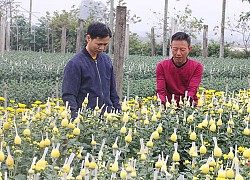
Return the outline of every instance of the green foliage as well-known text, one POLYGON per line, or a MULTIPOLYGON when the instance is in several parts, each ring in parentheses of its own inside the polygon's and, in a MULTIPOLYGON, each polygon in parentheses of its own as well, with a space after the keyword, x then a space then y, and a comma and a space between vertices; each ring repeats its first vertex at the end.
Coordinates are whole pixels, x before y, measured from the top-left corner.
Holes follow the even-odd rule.
MULTIPOLYGON (((26 50, 50 52, 60 52, 61 44, 61 37, 62 25, 66 24, 67 31, 66 34, 67 38, 66 45, 67 52, 75 52, 76 44, 76 37, 78 25, 80 10, 73 6, 69 12, 63 11, 60 13, 57 11, 52 14, 48 13, 43 17, 40 18, 38 24, 34 25, 30 28, 28 21, 24 16, 17 16, 13 18, 11 29, 11 50, 26 50)), ((96 21, 101 21, 109 24, 108 19, 109 12, 107 7, 103 3, 89 0, 85 0, 81 5, 85 12, 84 21, 84 33, 89 23, 96 21)), ((178 30, 187 32, 194 38, 196 38, 196 34, 201 31, 203 20, 192 17, 192 11, 188 6, 184 8, 184 13, 180 12, 175 15, 179 25, 178 30)), ((150 42, 145 42, 141 41, 136 33, 132 33, 130 36, 130 49, 129 51, 131 55, 142 55, 151 56, 151 46, 150 42)), ((245 52, 246 54, 241 57, 249 57, 248 43, 250 42, 248 36, 249 30, 249 26, 247 26, 248 19, 241 20, 237 26, 233 26, 235 31, 240 31, 243 36, 243 41, 245 44, 245 52)), ((218 57, 219 51, 218 46, 215 42, 211 42, 209 49, 209 56, 218 57)), ((132 16, 128 14, 129 22, 134 23, 141 21, 136 15, 132 16)), ((198 45, 194 45, 194 49, 190 54, 190 56, 199 56, 200 52, 199 51, 198 45)), ((162 55, 162 43, 156 43, 156 55, 162 55)), ((228 49, 226 46, 225 51, 225 57, 232 55, 232 58, 237 57, 242 53, 228 53, 228 49)), ((119 3, 126 3, 123 1, 119 1, 119 3)), ((109 5, 110 1, 106 3, 109 5)), ((161 27, 161 24, 157 25, 161 27)))
POLYGON ((96 21, 100 21, 106 23, 108 23, 108 19, 109 13, 108 8, 100 1, 87 0, 83 0, 81 3, 80 8, 79 18, 84 19, 86 25, 87 25, 92 22, 96 21))
POLYGON ((53 37, 54 43, 53 51, 54 49, 56 52, 60 52, 61 44, 60 45, 61 40, 61 36, 62 28, 63 25, 66 25, 67 31, 66 33, 67 45, 66 45, 69 52, 74 52, 76 47, 75 46, 76 39, 76 35, 78 24, 78 16, 79 10, 77 9, 73 9, 69 12, 63 11, 60 15, 58 12, 54 12, 53 16, 49 18, 49 26, 51 30, 51 36, 53 37))
POLYGON ((232 50, 230 51, 228 56, 231 58, 245 58, 246 59, 250 57, 250 51, 234 51, 232 50))
MULTIPOLYGON (((212 41, 210 41, 212 42, 208 44, 208 57, 214 57, 219 58, 220 54, 220 44, 218 42, 212 41)), ((228 57, 229 55, 229 44, 225 44, 224 49, 224 57, 228 57)))
POLYGON ((144 46, 143 42, 139 39, 139 35, 135 33, 131 33, 133 34, 130 34, 129 41, 129 54, 133 55, 137 55, 135 54, 139 55, 143 54, 143 46, 144 46))
MULTIPOLYGON (((240 18, 241 20, 245 20, 250 18, 250 11, 247 12, 242 14, 240 18)), ((247 2, 248 1, 250 4, 250 0, 246 0, 242 0, 242 2, 246 1, 247 2)))
MULTIPOLYGON (((136 33, 131 33, 129 39, 129 54, 132 55, 150 56, 151 56, 151 43, 149 42, 143 42, 143 41, 139 39, 139 35, 136 33)), ((162 55, 162 44, 156 43, 155 42, 156 55, 162 55)))
POLYGON ((197 19, 196 17, 192 17, 192 11, 189 7, 189 5, 187 5, 184 10, 184 12, 183 14, 180 10, 176 15, 175 14, 177 21, 178 28, 177 26, 178 31, 182 31, 188 33, 192 38, 196 39, 197 32, 198 33, 200 33, 203 27, 203 19, 197 19))
POLYGON ((229 18, 226 23, 227 27, 226 28, 232 32, 236 33, 240 35, 242 39, 242 43, 240 44, 243 44, 244 50, 246 53, 247 54, 249 50, 250 40, 250 18, 246 17, 244 13, 242 12, 239 19, 237 17, 237 20, 233 21, 232 22, 229 18))
POLYGON ((41 50, 46 52, 50 52, 50 34, 49 27, 47 27, 45 23, 41 23, 40 26, 41 27, 34 26, 33 33, 33 44, 35 41, 35 45, 34 43, 33 46, 32 50, 35 51, 41 51, 41 50))
POLYGON ((208 56, 211 57, 217 57, 218 58, 219 57, 220 47, 219 43, 218 43, 214 41, 213 40, 210 44, 209 42, 208 49, 208 56))
MULTIPOLYGON (((64 66, 73 55, 69 53, 63 54, 57 53, 49 54, 51 53, 19 52, 12 51, 12 52, 6 54, 0 58, 0 84, 3 89, 5 83, 7 84, 8 94, 8 99, 13 99, 17 102, 23 102, 21 103, 31 104, 36 100, 44 100, 52 96, 52 92, 56 98, 56 95, 61 98, 61 86, 64 66)), ((207 89, 225 90, 226 84, 228 84, 228 90, 246 89, 248 85, 247 77, 250 71, 248 59, 222 59, 211 57, 206 58, 198 57, 194 59, 198 59, 204 66, 204 72, 201 85, 207 89)), ((124 62, 123 96, 127 95, 127 89, 129 84, 129 97, 141 96, 142 97, 151 96, 155 94, 156 81, 155 78, 155 71, 157 64, 164 58, 161 56, 157 56, 153 57, 147 56, 130 55, 124 62)))
POLYGON ((201 45, 202 44, 198 43, 192 46, 192 50, 189 52, 189 56, 192 57, 198 57, 202 55, 201 45))
MULTIPOLYGON (((39 23, 30 27, 29 21, 23 15, 14 17, 11 26, 11 49, 16 50, 30 50, 34 51, 55 52, 61 52, 61 44, 62 28, 64 24, 66 27, 66 52, 75 52, 78 26, 79 19, 83 19, 84 32, 86 32, 89 24, 93 22, 98 21, 102 22, 106 24, 110 24, 108 16, 110 12, 107 7, 110 3, 108 1, 106 5, 99 1, 86 0, 81 3, 81 10, 72 5, 71 10, 67 11, 63 10, 62 12, 56 11, 51 14, 47 11, 45 16, 38 19, 39 23)), ((131 15, 130 11, 128 9, 127 18, 128 23, 136 23, 142 21, 139 17, 135 15, 131 15)), ((119 4, 125 4, 124 0, 119 0, 119 4)), ((139 46, 136 51, 138 52, 139 46)), ((115 13, 114 16, 115 19, 115 13)))
POLYGON ((23 16, 17 16, 13 18, 13 26, 11 30, 11 49, 17 50, 22 49, 20 50, 25 50, 29 49, 29 48, 31 44, 32 38, 31 40, 32 36, 30 33, 30 30, 29 25, 27 19, 23 16))

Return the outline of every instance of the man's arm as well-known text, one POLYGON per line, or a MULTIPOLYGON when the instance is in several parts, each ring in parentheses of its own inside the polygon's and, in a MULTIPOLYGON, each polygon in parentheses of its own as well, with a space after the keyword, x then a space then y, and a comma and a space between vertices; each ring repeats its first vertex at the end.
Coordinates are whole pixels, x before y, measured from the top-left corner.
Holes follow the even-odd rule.
POLYGON ((166 82, 165 78, 164 71, 162 64, 158 64, 156 70, 156 90, 157 94, 161 100, 162 102, 166 102, 167 89, 166 88, 166 82))
POLYGON ((78 107, 77 103, 76 98, 78 94, 81 82, 81 75, 79 66, 75 65, 72 61, 68 62, 64 70, 64 75, 62 85, 62 98, 65 105, 67 101, 69 106, 70 106, 71 114, 71 118, 75 118, 77 115, 78 107))
POLYGON ((121 110, 120 98, 119 97, 117 94, 116 88, 116 84, 113 70, 113 66, 112 65, 111 71, 110 86, 110 98, 113 104, 113 107, 116 109, 121 110))
POLYGON ((193 99, 197 92, 197 89, 199 86, 200 85, 203 73, 203 67, 201 63, 199 63, 194 72, 192 77, 191 78, 188 89, 187 88, 188 93, 187 95, 191 97, 193 99))

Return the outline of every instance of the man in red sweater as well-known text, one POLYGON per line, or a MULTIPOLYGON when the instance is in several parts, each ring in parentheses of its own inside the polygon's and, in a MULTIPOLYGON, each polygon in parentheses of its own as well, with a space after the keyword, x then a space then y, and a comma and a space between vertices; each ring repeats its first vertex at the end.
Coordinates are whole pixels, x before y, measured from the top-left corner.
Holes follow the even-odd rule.
POLYGON ((198 87, 201 81, 203 72, 203 67, 201 63, 197 61, 187 58, 188 55, 192 48, 191 44, 191 39, 189 35, 183 32, 177 32, 172 36, 171 43, 170 47, 171 47, 173 58, 161 61, 157 66, 156 71, 156 90, 157 94, 161 100, 164 106, 167 101, 171 103, 174 99, 178 106, 180 100, 184 102, 183 98, 185 97, 191 101, 188 101, 195 104, 193 105, 197 105, 198 99, 196 95, 198 87))

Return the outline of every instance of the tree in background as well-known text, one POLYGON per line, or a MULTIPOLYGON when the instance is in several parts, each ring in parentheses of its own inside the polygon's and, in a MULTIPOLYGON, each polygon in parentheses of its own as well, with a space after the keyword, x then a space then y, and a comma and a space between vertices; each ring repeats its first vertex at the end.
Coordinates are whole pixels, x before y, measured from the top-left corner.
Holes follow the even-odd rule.
POLYGON ((28 21, 24 16, 14 16, 12 20, 11 35, 11 49, 16 50, 29 50, 31 46, 32 40, 32 35, 30 32, 28 21))
MULTIPOLYGON (((241 17, 241 19, 249 19, 250 17, 250 11, 243 13, 241 17)), ((250 0, 242 0, 242 2, 247 1, 245 2, 249 2, 250 5, 250 0)))
MULTIPOLYGON (((108 4, 111 1, 107 1, 107 5, 101 2, 97 2, 92 0, 83 0, 80 6, 81 10, 73 6, 69 12, 65 11, 59 12, 57 11, 51 14, 47 12, 46 16, 40 18, 38 24, 32 26, 31 31, 29 29, 29 24, 28 19, 23 16, 25 15, 20 15, 12 17, 11 34, 11 43, 13 51, 17 49, 38 51, 42 49, 46 52, 60 52, 60 45, 62 30, 62 24, 66 24, 67 32, 66 31, 67 39, 66 47, 68 52, 75 52, 76 37, 78 25, 78 18, 84 18, 84 32, 86 32, 86 28, 90 22, 96 21, 100 21, 108 24, 109 18, 108 19, 109 11, 108 4), (81 15, 81 11, 86 13, 81 15)), ((192 11, 188 6, 182 11, 176 12, 174 18, 177 19, 178 25, 178 31, 186 31, 195 39, 197 35, 202 29, 203 19, 199 19, 195 17, 192 17, 192 11)), ((150 55, 151 49, 150 43, 141 40, 138 34, 130 32, 130 54, 150 55)), ((242 13, 240 19, 231 27, 237 28, 242 34, 242 38, 244 33, 244 38, 246 52, 249 52, 249 19, 242 13)), ((159 13, 154 12, 154 14, 158 16, 155 21, 156 37, 162 36, 159 30, 163 28, 162 23, 163 23, 162 18, 159 13)), ((131 15, 131 11, 128 9, 128 23, 136 23, 141 21, 141 19, 135 15, 131 15)), ((162 49, 156 43, 156 55, 161 55, 162 49)), ((118 5, 126 5, 124 0, 115 0, 118 1, 118 5)), ((200 54, 197 47, 197 51, 192 54, 200 54)), ((250 1, 250 0, 241 0, 244 1, 250 1)))
POLYGON ((79 9, 80 7, 79 16, 82 20, 83 19, 87 27, 90 22, 98 21, 102 22, 106 24, 108 23, 108 15, 109 11, 106 5, 100 1, 88 0, 82 0, 79 9))
MULTIPOLYGON (((246 57, 250 57, 250 18, 243 18, 241 17, 245 15, 244 14, 243 12, 238 20, 236 18, 233 22, 228 19, 227 22, 227 26, 226 28, 232 32, 235 32, 241 35, 242 39, 242 42, 244 49, 244 51, 246 55, 246 57)), ((240 43, 238 43, 237 45, 238 47, 242 44, 240 43)))
MULTIPOLYGON (((197 35, 200 33, 203 28, 203 20, 202 18, 200 19, 197 18, 192 16, 192 11, 189 7, 189 5, 187 5, 184 9, 184 11, 178 10, 180 11, 176 12, 172 18, 176 21, 176 30, 179 31, 183 31, 188 33, 193 39, 197 39, 197 35)), ((153 12, 153 18, 155 19, 155 23, 153 26, 155 30, 155 34, 157 38, 163 37, 162 36, 163 22, 164 22, 162 13, 157 12, 153 12)), ((171 33, 171 29, 169 29, 173 27, 169 27, 169 25, 167 25, 167 32, 168 39, 170 39, 171 33)), ((167 41, 167 42, 167 50, 166 50, 168 53, 169 41, 167 41)), ((159 50, 158 51, 163 48, 155 48, 159 50)), ((175 1, 179 1, 181 0, 177 0, 175 1)))
POLYGON ((192 57, 197 57, 202 56, 202 52, 201 45, 202 47, 201 43, 197 43, 193 45, 192 44, 192 49, 189 53, 189 56, 192 57))
POLYGON ((37 51, 42 50, 45 52, 51 52, 51 30, 49 26, 49 15, 47 12, 47 15, 45 17, 41 17, 38 21, 39 21, 39 28, 37 25, 36 30, 37 34, 36 39, 36 49, 37 51))
MULTIPOLYGON (((174 14, 173 18, 177 20, 177 30, 180 31, 187 32, 192 38, 196 39, 198 34, 202 31, 203 27, 203 20, 202 18, 198 19, 198 18, 192 16, 192 11, 189 6, 188 4, 184 9, 183 11, 180 10, 174 14)), ((153 12, 153 14, 155 21, 154 27, 158 27, 154 29, 156 29, 156 36, 158 37, 163 36, 158 32, 162 32, 163 24, 163 20, 164 19, 160 18, 164 16, 161 13, 157 12, 153 12), (161 29, 160 30, 160 31, 157 30, 161 29)), ((170 31, 170 30, 168 27, 168 31, 170 31)), ((179 1, 181 0, 177 0, 175 1, 179 1)), ((167 26, 169 27, 169 25, 167 26)))
POLYGON ((197 39, 197 35, 202 31, 203 27, 203 18, 198 19, 198 18, 192 16, 192 11, 189 7, 189 5, 187 5, 184 10, 184 12, 179 11, 175 14, 175 18, 177 21, 177 29, 178 31, 182 31, 188 33, 193 39, 197 39))
MULTIPOLYGON (((208 46, 208 57, 214 57, 219 58, 220 56, 220 43, 215 41, 211 41, 208 46)), ((230 44, 226 43, 224 47, 224 57, 228 57, 229 55, 229 53, 230 49, 229 51, 230 44)))
POLYGON ((57 51, 55 52, 59 52, 60 50, 61 45, 61 41, 62 27, 64 23, 66 26, 67 31, 66 32, 66 37, 67 41, 66 43, 67 51, 72 52, 76 51, 75 50, 76 34, 77 30, 79 13, 79 9, 73 6, 71 10, 68 12, 64 10, 63 10, 61 14, 58 12, 57 11, 53 13, 53 17, 52 15, 51 17, 49 13, 47 13, 47 21, 48 19, 51 34, 52 52, 57 51))
MULTIPOLYGON (((90 22, 98 21, 102 22, 106 24, 110 24, 109 20, 109 16, 110 10, 108 7, 110 6, 110 1, 111 0, 107 1, 106 5, 100 1, 86 0, 82 0, 80 7, 80 17, 82 20, 83 18, 86 23, 86 28, 90 22)), ((133 23, 137 23, 141 21, 140 17, 139 17, 135 14, 131 14, 131 10, 127 10, 127 22, 128 24, 133 23)), ((118 0, 117 5, 120 6, 125 6, 126 4, 125 0, 118 0)), ((114 15, 113 14, 115 20, 115 13, 114 15)))
MULTIPOLYGON (((109 18, 108 1, 106 6, 101 2, 90 0, 83 0, 80 6, 80 9, 72 6, 70 11, 63 10, 62 12, 56 11, 51 14, 47 11, 45 16, 38 19, 39 23, 38 23, 30 28, 29 21, 23 14, 13 17, 12 16, 11 35, 11 49, 20 50, 27 50, 38 51, 42 50, 46 52, 60 52, 61 43, 62 27, 64 25, 66 25, 66 44, 67 52, 75 52, 76 44, 76 40, 78 25, 78 20, 83 18, 84 22, 84 32, 86 32, 88 25, 92 22, 96 21, 100 21, 104 23, 109 24, 109 18)), ((130 10, 128 10, 127 18, 129 23, 136 23, 141 21, 141 19, 135 15, 131 15, 130 10)), ((118 5, 124 5, 124 0, 118 0, 118 5)), ((2 8, 2 3, 0 3, 0 8, 2 8)), ((2 14, 2 10, 0 14, 2 14)))
POLYGON ((129 52, 130 55, 142 55, 144 50, 143 51, 143 46, 144 46, 142 41, 139 39, 139 35, 136 33, 131 33, 129 39, 130 43, 129 52))

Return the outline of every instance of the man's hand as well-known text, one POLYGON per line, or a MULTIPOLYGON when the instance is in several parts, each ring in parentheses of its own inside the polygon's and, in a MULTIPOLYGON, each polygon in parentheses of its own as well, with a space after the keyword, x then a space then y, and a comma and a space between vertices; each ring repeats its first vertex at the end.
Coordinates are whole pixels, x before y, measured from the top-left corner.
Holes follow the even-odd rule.
POLYGON ((161 100, 161 105, 160 106, 162 110, 165 110, 165 105, 166 103, 162 101, 161 100))
POLYGON ((160 104, 161 110, 165 110, 165 105, 161 104, 161 106, 160 104))

